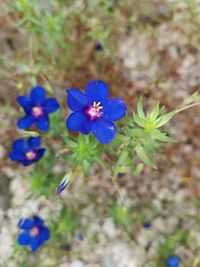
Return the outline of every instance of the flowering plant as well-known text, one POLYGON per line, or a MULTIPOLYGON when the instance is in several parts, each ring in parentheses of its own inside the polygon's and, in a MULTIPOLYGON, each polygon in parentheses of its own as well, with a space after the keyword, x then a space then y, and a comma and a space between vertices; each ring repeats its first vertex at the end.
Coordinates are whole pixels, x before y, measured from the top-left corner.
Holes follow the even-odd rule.
MULTIPOLYGON (((163 108, 157 103, 150 112, 144 113, 142 99, 138 100, 137 111, 133 111, 133 116, 130 116, 125 102, 119 98, 108 98, 108 88, 105 82, 93 80, 88 83, 84 93, 80 90, 72 88, 67 90, 67 106, 73 111, 67 119, 66 124, 67 128, 63 126, 63 120, 59 121, 60 117, 54 117, 49 132, 46 136, 34 131, 23 131, 22 134, 28 136, 28 139, 18 139, 13 142, 12 149, 9 155, 10 159, 23 165, 28 166, 38 162, 39 169, 36 167, 31 176, 32 184, 37 184, 36 188, 40 187, 40 191, 48 195, 48 188, 52 187, 58 197, 68 185, 73 178, 82 170, 85 177, 89 176, 91 172, 92 166, 98 165, 111 170, 111 180, 118 189, 122 202, 126 205, 125 201, 116 180, 118 175, 129 172, 139 176, 145 165, 156 170, 157 166, 152 159, 162 143, 171 142, 176 142, 169 135, 167 131, 160 128, 166 124, 178 113, 192 106, 196 105, 196 100, 199 96, 188 98, 184 107, 165 113, 163 108), (57 151, 56 158, 65 160, 71 163, 71 169, 65 173, 64 177, 60 183, 49 180, 51 169, 45 167, 45 161, 52 162, 53 167, 53 155, 48 147, 41 148, 41 139, 45 140, 52 135, 57 135, 65 143, 65 147, 57 151), (124 120, 117 126, 113 123, 124 117, 124 120), (75 135, 70 132, 79 132, 75 135), (42 158, 44 162, 40 161, 42 158)), ((23 108, 26 115, 18 121, 17 126, 20 128, 26 129, 33 124, 40 130, 47 131, 50 125, 48 114, 54 112, 59 109, 59 105, 56 99, 52 98, 46 99, 46 91, 42 86, 37 86, 32 89, 29 97, 23 96, 18 97, 17 101, 23 108)), ((20 220, 18 226, 23 232, 19 234, 18 241, 19 245, 24 246, 29 246, 32 252, 37 251, 50 237, 50 230, 44 225, 44 221, 38 216, 33 217, 20 220)), ((172 266, 178 266, 180 262, 176 256, 170 256, 167 260, 167 265, 172 266)), ((147 222, 142 225, 146 228, 151 228, 151 223, 147 222)), ((81 234, 79 234, 79 240, 84 240, 81 234)), ((61 217, 65 217, 62 212, 61 217)))

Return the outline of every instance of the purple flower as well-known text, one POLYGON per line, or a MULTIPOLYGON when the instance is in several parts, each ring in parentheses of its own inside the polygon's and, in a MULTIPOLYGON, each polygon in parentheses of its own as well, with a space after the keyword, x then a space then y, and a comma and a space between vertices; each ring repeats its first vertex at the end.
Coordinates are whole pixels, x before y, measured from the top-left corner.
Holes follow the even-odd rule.
POLYGON ((40 137, 31 137, 27 140, 19 139, 15 141, 14 142, 12 146, 13 150, 10 152, 9 156, 12 161, 16 161, 21 163, 25 166, 26 166, 30 165, 39 160, 43 157, 44 154, 46 149, 44 148, 40 148, 41 142, 40 137))
POLYGON ((108 99, 108 88, 105 82, 101 81, 94 81, 89 82, 85 89, 85 93, 77 89, 72 88, 67 90, 68 95, 67 99, 67 103, 69 107, 73 112, 68 118, 66 123, 68 128, 73 131, 77 131, 87 135, 92 131, 93 133, 100 143, 107 144, 111 142, 114 138, 116 134, 117 130, 116 126, 113 122, 125 116, 127 110, 125 102, 121 98, 116 98, 108 99))
POLYGON ((173 255, 174 256, 170 256, 166 259, 166 263, 167 267, 179 267, 180 263, 181 263, 181 259, 177 256, 173 255))
POLYGON ((49 113, 52 113, 56 111, 59 107, 59 105, 56 99, 52 98, 46 99, 46 93, 43 87, 39 86, 35 86, 31 91, 30 96, 19 96, 17 99, 18 103, 23 107, 25 114, 26 115, 19 119, 17 124, 19 128, 23 129, 27 129, 28 128, 33 124, 35 124, 37 128, 41 130, 46 131, 49 129, 49 116, 48 118, 49 113))
POLYGON ((30 246, 31 251, 34 252, 38 250, 46 241, 50 239, 50 233, 48 228, 44 225, 44 221, 39 217, 38 216, 34 216, 31 218, 21 219, 18 224, 18 227, 24 231, 18 236, 18 241, 19 245, 24 246, 30 246))

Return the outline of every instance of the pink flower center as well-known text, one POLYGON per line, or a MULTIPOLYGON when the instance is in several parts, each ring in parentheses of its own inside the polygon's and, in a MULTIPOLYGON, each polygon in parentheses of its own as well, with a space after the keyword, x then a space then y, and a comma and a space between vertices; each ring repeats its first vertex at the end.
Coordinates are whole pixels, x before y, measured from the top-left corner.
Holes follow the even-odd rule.
POLYGON ((30 234, 34 237, 38 235, 39 235, 40 230, 39 229, 38 227, 34 227, 30 230, 30 234))
POLYGON ((103 107, 99 105, 102 103, 98 102, 99 103, 94 102, 93 105, 94 106, 90 106, 85 110, 85 114, 89 117, 89 119, 92 121, 102 116, 103 113, 100 111, 103 107))
POLYGON ((35 118, 39 118, 40 117, 44 114, 43 109, 44 108, 36 106, 32 108, 32 114, 35 118))
POLYGON ((26 153, 26 158, 29 160, 34 160, 35 159, 37 154, 33 151, 31 150, 26 153))

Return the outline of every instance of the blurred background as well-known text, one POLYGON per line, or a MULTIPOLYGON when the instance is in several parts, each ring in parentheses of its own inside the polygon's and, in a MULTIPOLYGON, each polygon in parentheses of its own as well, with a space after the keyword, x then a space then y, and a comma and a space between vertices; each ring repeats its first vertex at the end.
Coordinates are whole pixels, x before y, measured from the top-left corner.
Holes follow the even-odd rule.
POLYGON ((126 199, 127 207, 125 208, 117 190, 110 182, 110 174, 107 170, 96 168, 89 178, 77 177, 69 189, 65 191, 60 199, 55 199, 55 188, 69 164, 63 160, 47 160, 34 172, 32 167, 25 168, 9 161, 8 156, 13 140, 19 136, 15 123, 22 113, 16 102, 16 96, 26 94, 35 84, 40 84, 48 90, 49 94, 55 95, 62 106, 62 115, 63 121, 54 126, 53 130, 47 134, 45 142, 53 153, 64 146, 59 139, 60 133, 66 131, 65 120, 70 111, 66 108, 65 90, 70 87, 84 89, 87 82, 93 79, 101 79, 107 83, 111 91, 111 96, 118 96, 126 101, 130 114, 136 107, 138 97, 143 96, 145 110, 149 109, 158 101, 170 111, 179 106, 185 98, 200 88, 200 0, 194 0, 118 0, 1 0, 0 6, 0 135, 0 267, 8 267, 136 267, 165 267, 167 258, 173 254, 181 259, 181 267, 200 267, 200 261, 200 133, 200 108, 195 107, 179 114, 173 119, 168 129, 178 142, 164 147, 156 159, 158 170, 153 170, 146 167, 138 177, 121 173, 118 178, 120 189, 126 199), (31 254, 16 244, 18 230, 16 226, 19 219, 33 214, 38 214, 50 223, 52 238, 37 254, 31 254))

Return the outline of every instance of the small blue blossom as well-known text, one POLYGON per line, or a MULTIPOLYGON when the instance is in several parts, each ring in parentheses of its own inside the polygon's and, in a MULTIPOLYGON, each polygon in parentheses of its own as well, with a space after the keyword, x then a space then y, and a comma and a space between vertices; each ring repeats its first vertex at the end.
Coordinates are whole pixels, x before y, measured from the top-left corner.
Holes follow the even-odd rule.
POLYGON ((59 109, 59 105, 56 99, 52 98, 46 99, 46 92, 44 88, 40 86, 35 86, 31 91, 30 95, 28 96, 19 96, 17 99, 18 103, 23 107, 25 114, 26 115, 19 119, 17 124, 19 128, 24 129, 28 129, 31 125, 35 124, 37 128, 41 130, 46 131, 49 129, 49 113, 52 113, 59 109))
POLYGON ((95 42, 95 50, 99 52, 99 51, 103 51, 103 47, 101 43, 97 42, 96 44, 95 42))
POLYGON ((82 234, 78 232, 76 235, 77 240, 80 241, 84 241, 84 238, 82 234))
POLYGON ((16 161, 21 163, 25 166, 28 166, 39 160, 43 157, 44 154, 46 149, 44 148, 40 148, 41 142, 40 137, 31 137, 26 140, 21 139, 15 140, 12 146, 12 149, 14 149, 10 152, 9 156, 12 161, 16 161))
POLYGON ((116 134, 117 130, 116 126, 113 122, 125 116, 127 110, 125 102, 121 98, 116 98, 108 99, 108 88, 105 82, 101 81, 96 81, 94 80, 89 82, 85 89, 85 93, 77 89, 72 88, 67 90, 68 95, 67 98, 67 103, 69 107, 73 112, 68 118, 66 123, 68 128, 73 131, 77 131, 87 135, 92 131, 93 133, 100 143, 107 144, 111 142, 114 138, 116 134))
POLYGON ((151 226, 152 226, 150 221, 146 221, 143 223, 143 227, 147 229, 151 228, 151 226))
POLYGON ((18 241, 19 245, 24 246, 30 246, 30 248, 32 252, 36 252, 46 241, 50 239, 50 233, 48 228, 44 225, 44 222, 40 217, 36 216, 31 217, 33 218, 29 218, 21 219, 18 224, 18 227, 24 231, 18 235, 18 241))
POLYGON ((181 260, 178 256, 172 255, 174 256, 169 256, 166 260, 166 266, 169 267, 179 267, 180 263, 181 265, 181 260))

